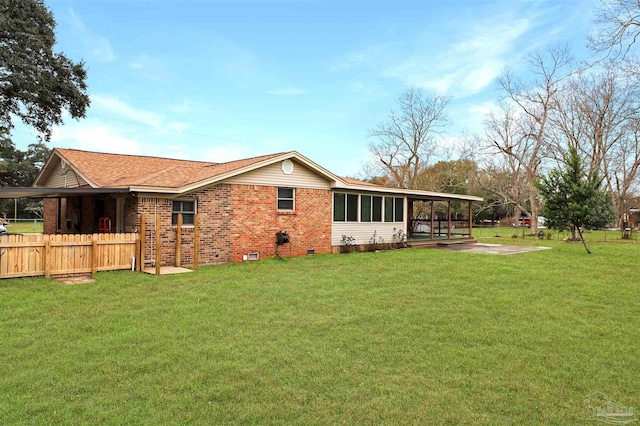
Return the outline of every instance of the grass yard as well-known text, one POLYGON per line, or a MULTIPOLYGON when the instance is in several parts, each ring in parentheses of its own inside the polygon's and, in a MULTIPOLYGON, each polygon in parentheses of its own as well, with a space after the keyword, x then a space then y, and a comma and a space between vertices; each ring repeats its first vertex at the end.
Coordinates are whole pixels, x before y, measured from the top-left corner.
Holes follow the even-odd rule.
POLYGON ((6 226, 8 232, 13 234, 28 233, 43 233, 43 222, 40 220, 35 221, 31 220, 32 221, 9 222, 6 226))
POLYGON ((4 424, 336 424, 584 424, 590 413, 583 401, 596 390, 627 406, 640 407, 640 245, 591 242, 592 256, 578 243, 484 237, 479 241, 549 245, 554 249, 505 257, 422 249, 295 258, 283 262, 272 260, 204 268, 195 273, 161 277, 125 272, 99 273, 97 283, 67 286, 37 278, 0 281, 0 418, 4 424))

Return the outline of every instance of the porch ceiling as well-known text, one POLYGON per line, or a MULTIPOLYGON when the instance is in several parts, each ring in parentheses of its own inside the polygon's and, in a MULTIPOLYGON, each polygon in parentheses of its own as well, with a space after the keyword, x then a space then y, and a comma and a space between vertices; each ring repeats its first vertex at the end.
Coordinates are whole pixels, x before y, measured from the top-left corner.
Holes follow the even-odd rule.
POLYGON ((126 194, 130 192, 130 188, 48 188, 26 187, 0 187, 0 199, 31 198, 48 198, 67 197, 106 194, 126 194))

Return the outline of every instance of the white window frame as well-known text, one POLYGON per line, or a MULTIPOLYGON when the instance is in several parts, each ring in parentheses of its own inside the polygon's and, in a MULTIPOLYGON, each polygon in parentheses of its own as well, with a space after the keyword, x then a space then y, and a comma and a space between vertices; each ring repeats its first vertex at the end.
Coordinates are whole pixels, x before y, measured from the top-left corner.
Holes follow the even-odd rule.
POLYGON ((276 194, 276 205, 277 211, 282 212, 294 212, 296 207, 296 188, 292 187, 277 187, 276 194), (280 191, 281 189, 285 190, 290 189, 292 192, 292 197, 280 197, 280 191), (292 201, 292 208, 280 208, 280 200, 285 201, 292 201))

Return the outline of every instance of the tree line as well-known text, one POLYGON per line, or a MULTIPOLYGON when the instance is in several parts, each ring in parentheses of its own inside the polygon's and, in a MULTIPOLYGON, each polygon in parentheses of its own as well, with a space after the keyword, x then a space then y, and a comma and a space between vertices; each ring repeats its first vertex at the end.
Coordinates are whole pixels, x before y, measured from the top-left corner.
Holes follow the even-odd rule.
POLYGON ((619 225, 625 213, 639 202, 640 164, 640 62, 632 55, 636 38, 640 31, 640 2, 628 0, 603 2, 597 12, 596 27, 589 41, 594 57, 577 61, 566 44, 550 45, 528 54, 525 79, 506 67, 498 79, 499 94, 494 110, 485 117, 482 131, 457 138, 461 142, 455 147, 442 136, 450 124, 446 110, 450 98, 414 87, 407 88, 400 96, 389 118, 370 130, 369 150, 374 160, 364 171, 374 181, 399 187, 452 192, 463 192, 484 196, 485 202, 476 206, 476 218, 511 217, 516 224, 522 213, 531 218, 531 234, 537 233, 537 223, 544 201, 538 182, 553 169, 563 169, 574 150, 583 166, 587 177, 599 175, 601 185, 612 201, 616 221, 610 225, 619 225))

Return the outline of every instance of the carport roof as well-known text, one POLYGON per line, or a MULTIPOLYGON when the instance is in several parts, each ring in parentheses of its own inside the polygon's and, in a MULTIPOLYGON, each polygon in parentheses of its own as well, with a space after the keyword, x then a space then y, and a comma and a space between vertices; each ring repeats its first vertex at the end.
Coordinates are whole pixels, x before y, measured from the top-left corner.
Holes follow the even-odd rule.
POLYGON ((67 197, 106 194, 125 194, 131 192, 129 188, 49 188, 27 187, 0 187, 0 199, 31 198, 46 198, 67 197))

